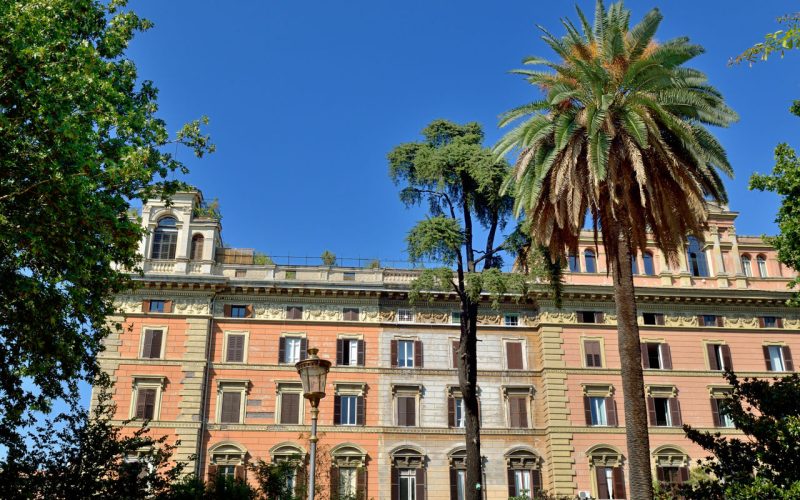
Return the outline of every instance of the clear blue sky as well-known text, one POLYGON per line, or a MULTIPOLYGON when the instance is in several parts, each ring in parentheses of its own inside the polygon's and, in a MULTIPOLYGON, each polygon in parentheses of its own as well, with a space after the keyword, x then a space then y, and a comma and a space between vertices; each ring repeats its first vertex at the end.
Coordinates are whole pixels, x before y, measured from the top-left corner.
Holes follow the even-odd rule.
MULTIPOLYGON (((180 153, 193 170, 186 180, 202 189, 208 199, 219 197, 223 214, 223 236, 228 246, 253 247, 274 255, 318 255, 327 248, 341 257, 403 257, 405 234, 422 213, 405 211, 387 174, 386 154, 396 144, 417 139, 419 131, 434 118, 481 122, 490 144, 500 136, 496 118, 502 111, 536 98, 536 90, 509 72, 525 55, 552 55, 539 38, 536 23, 562 34, 559 17, 574 17, 574 2, 508 1, 503 2, 408 0, 401 2, 355 1, 174 1, 130 3, 136 11, 155 22, 155 29, 138 36, 129 50, 142 78, 154 80, 160 91, 161 114, 174 132, 184 122, 206 113, 212 120, 210 131, 219 150, 206 160, 194 160, 186 150, 180 153)), ((733 128, 717 131, 736 169, 736 178, 727 182, 732 209, 740 211, 739 234, 773 233, 776 197, 747 191, 747 180, 752 172, 771 168, 773 147, 780 141, 794 141, 800 131, 800 120, 787 113, 792 100, 800 97, 800 52, 753 66, 726 67, 727 60, 778 28, 775 17, 800 9, 798 2, 771 0, 767 2, 674 0, 629 1, 635 22, 651 7, 660 6, 665 18, 657 37, 662 40, 685 34, 708 50, 691 64, 707 73, 742 118, 733 128)), ((590 15, 595 2, 582 0, 578 2, 590 15)))

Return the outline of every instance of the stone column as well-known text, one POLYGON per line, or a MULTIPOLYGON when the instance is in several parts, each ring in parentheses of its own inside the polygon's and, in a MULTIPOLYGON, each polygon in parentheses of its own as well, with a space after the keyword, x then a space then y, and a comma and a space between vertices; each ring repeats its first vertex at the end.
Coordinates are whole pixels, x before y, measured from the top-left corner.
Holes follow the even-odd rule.
POLYGON ((736 235, 735 228, 731 227, 729 231, 732 245, 732 254, 734 266, 736 283, 736 288, 747 288, 747 280, 742 267, 741 256, 738 245, 738 236, 736 235))
POLYGON ((713 247, 712 250, 712 254, 714 258, 715 268, 715 275, 717 278, 718 287, 723 288, 727 288, 729 283, 727 278, 728 273, 724 266, 724 262, 722 254, 719 232, 719 228, 716 226, 710 226, 713 247))

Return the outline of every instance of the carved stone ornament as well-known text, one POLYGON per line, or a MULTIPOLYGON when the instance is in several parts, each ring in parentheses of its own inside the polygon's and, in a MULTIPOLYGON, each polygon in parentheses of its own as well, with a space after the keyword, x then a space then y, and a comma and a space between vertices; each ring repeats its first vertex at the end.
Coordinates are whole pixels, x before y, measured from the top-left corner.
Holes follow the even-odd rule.
POLYGON ((395 311, 390 309, 391 310, 381 310, 380 313, 380 321, 383 322, 393 322, 395 321, 396 313, 395 311))
POLYGON ((378 322, 380 319, 380 313, 378 307, 362 307, 360 310, 360 320, 363 322, 378 322))
POLYGON ((276 320, 284 320, 285 312, 286 307, 284 305, 274 304, 266 304, 262 303, 260 304, 255 304, 254 309, 254 316, 259 319, 276 320))
POLYGON ((497 314, 486 314, 482 315, 478 315, 477 320, 478 325, 501 325, 503 319, 501 315, 497 314))
POLYGON ((303 319, 315 321, 338 321, 342 319, 342 312, 340 308, 330 305, 316 305, 312 306, 304 307, 303 314, 303 319))
POLYGON ((542 323, 577 323, 577 316, 576 312, 558 311, 541 311, 539 315, 539 321, 542 323))
POLYGON ((672 327, 693 327, 697 326, 697 316, 688 314, 671 314, 665 316, 665 326, 672 327))
POLYGON ((418 311, 416 317, 418 322, 423 323, 442 324, 450 322, 450 315, 448 312, 438 311, 418 311))
POLYGON ((750 316, 745 316, 738 315, 734 316, 726 316, 724 326, 731 328, 759 328, 759 322, 758 318, 750 316))

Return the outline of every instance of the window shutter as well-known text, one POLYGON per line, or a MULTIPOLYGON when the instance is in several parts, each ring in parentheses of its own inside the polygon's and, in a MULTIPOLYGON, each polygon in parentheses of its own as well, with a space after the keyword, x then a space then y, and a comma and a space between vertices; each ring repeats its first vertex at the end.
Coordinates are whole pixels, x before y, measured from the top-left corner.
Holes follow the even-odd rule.
POLYGON ((214 482, 217 476, 217 466, 212 464, 211 463, 208 467, 207 472, 207 482, 212 483, 214 482))
POLYGON ((519 413, 519 408, 517 404, 516 399, 512 397, 508 399, 509 410, 510 422, 509 420, 510 427, 514 428, 519 427, 520 418, 519 413))
POLYGON ((601 356, 600 341, 595 341, 588 340, 584 342, 584 349, 586 360, 586 367, 601 367, 601 356))
POLYGON ((357 397, 357 425, 365 425, 365 399, 363 395, 357 397))
POLYGON ((794 371, 793 362, 790 347, 787 345, 782 346, 782 350, 785 370, 790 372, 794 371))
POLYGON ((421 368, 423 367, 423 345, 422 341, 416 340, 414 343, 414 367, 421 368))
POLYGON ((614 467, 613 470, 613 478, 614 498, 625 499, 626 495, 624 475, 622 467, 614 467))
POLYGON ((360 366, 365 366, 365 340, 358 340, 357 349, 357 364, 360 366))
POLYGON ((672 421, 672 427, 682 427, 682 421, 679 400, 675 397, 671 397, 673 398, 669 398, 669 404, 670 414, 672 421))
POLYGON ((777 327, 779 328, 783 328, 783 319, 779 317, 776 319, 777 327))
POLYGON ((766 346, 762 346, 765 362, 767 371, 773 371, 773 368, 771 362, 769 351, 769 347, 765 345, 766 346))
POLYGON ((146 313, 149 312, 150 308, 150 300, 143 300, 142 303, 142 312, 146 313))
POLYGON ((701 327, 705 326, 704 322, 704 318, 703 315, 699 315, 697 316, 698 326, 701 327))
POLYGON ((334 399, 333 425, 341 425, 341 396, 335 394, 334 399))
POLYGON ((231 310, 232 308, 230 304, 225 304, 224 307, 224 316, 227 317, 231 317, 231 310))
POLYGON ((765 328, 765 320, 763 316, 762 317, 758 317, 759 327, 760 328, 765 328))
POLYGON ((660 344, 661 355, 663 363, 662 369, 671 369, 673 368, 672 364, 671 355, 669 344, 665 343, 660 344))
POLYGON ((308 339, 303 337, 300 341, 300 360, 304 360, 307 359, 308 355, 307 351, 308 349, 308 339))
POLYGON ((339 468, 333 465, 330 467, 329 474, 330 496, 331 499, 339 499, 339 468))
POLYGON ((604 323, 604 313, 602 312, 595 312, 594 315, 595 323, 600 324, 604 323))
POLYGON ((398 351, 397 340, 391 340, 390 346, 391 346, 390 352, 391 351, 390 357, 391 355, 391 364, 392 368, 397 366, 398 356, 398 351))
POLYGON ((254 308, 252 304, 249 304, 245 306, 245 317, 248 318, 252 318, 254 314, 254 308))
POLYGON ((297 490, 304 491, 307 483, 307 477, 308 471, 305 465, 300 465, 295 469, 296 473, 296 484, 295 488, 297 492, 297 490))
POLYGON ((657 421, 656 413, 655 408, 654 401, 652 397, 647 397, 647 406, 650 426, 655 426, 657 421))
POLYGON ((344 339, 337 339, 336 344, 336 364, 338 365, 342 365, 343 363, 343 359, 344 339))
POLYGON ((617 413, 616 404, 614 398, 610 396, 610 397, 605 398, 606 409, 607 425, 610 426, 614 426, 614 427, 618 425, 617 418, 617 413))
POLYGON ((720 315, 717 315, 716 318, 716 326, 719 327, 724 327, 724 317, 720 315))
POLYGON ((164 304, 164 313, 171 313, 173 308, 173 301, 171 300, 166 300, 164 304))
POLYGON ((299 421, 299 394, 291 393, 283 393, 281 396, 281 407, 280 424, 297 424, 299 421))
POLYGON ((592 426, 591 405, 591 398, 585 395, 583 399, 584 405, 585 421, 587 426, 592 426))
POLYGON ((663 326, 665 325, 665 318, 664 314, 660 313, 656 313, 658 314, 655 314, 656 321, 656 325, 663 326))
POLYGON ((449 395, 447 399, 448 401, 448 427, 455 427, 455 398, 449 395))
POLYGON ((144 393, 148 390, 146 389, 139 389, 137 392, 137 399, 135 416, 136 418, 145 419, 145 415, 146 397, 144 393))
POLYGON ((426 500, 426 470, 423 468, 417 468, 416 471, 416 495, 415 500, 426 500))
POLYGON ((238 423, 240 420, 241 392, 223 392, 222 394, 221 423, 238 423))
POLYGON ((144 330, 144 338, 142 352, 142 358, 150 358, 151 356, 153 336, 153 330, 144 330))
POLYGON ((397 426, 405 426, 407 425, 405 420, 406 416, 406 397, 399 397, 396 399, 397 413, 397 426))
POLYGON ((406 419, 407 425, 412 426, 416 426, 416 399, 413 397, 408 397, 406 407, 406 419))
POLYGON ((458 475, 457 470, 451 467, 449 470, 450 482, 450 500, 458 500, 458 475))
POLYGON ((244 339, 244 335, 228 335, 226 362, 243 362, 244 339))
POLYGON ((452 368, 457 368, 458 366, 458 351, 460 343, 459 341, 454 341, 451 343, 452 347, 452 368))
POLYGON ((357 468, 356 477, 356 500, 367 500, 367 488, 366 467, 362 466, 357 468))
POLYGON ((666 482, 668 481, 667 476, 665 472, 664 467, 658 466, 656 466, 656 479, 659 483, 666 482))
POLYGON ((515 473, 513 469, 507 469, 508 489, 508 497, 517 497, 515 477, 515 473))
POLYGON ((144 417, 148 419, 156 419, 155 410, 155 402, 157 393, 156 389, 145 389, 145 412, 144 417))
POLYGON ((641 350, 642 362, 643 368, 646 369, 650 368, 648 352, 648 344, 646 343, 641 343, 640 346, 641 350))
POLYGON ((523 361, 522 346, 521 342, 506 342, 507 366, 508 370, 519 370, 523 369, 523 361))
POLYGON ((399 470, 393 465, 391 468, 391 500, 399 500, 399 470))
POLYGON ((689 468, 684 466, 679 468, 679 475, 680 481, 679 485, 685 483, 689 481, 689 468))
POLYGON ((576 311, 576 318, 578 323, 585 323, 585 316, 583 311, 576 311))
POLYGON ((718 400, 712 397, 710 400, 711 402, 711 408, 712 416, 714 427, 721 427, 721 420, 719 412, 718 400))
POLYGON ((285 346, 286 342, 284 337, 280 337, 279 339, 278 362, 282 363, 286 362, 285 346))
POLYGON ((605 467, 595 467, 596 479, 598 493, 597 497, 600 499, 605 499, 610 498, 610 494, 606 480, 605 473, 605 467))
POLYGON ((729 345, 722 345, 721 348, 723 361, 727 370, 733 370, 732 357, 729 345))
POLYGON ((519 427, 526 428, 528 427, 527 408, 526 409, 527 403, 527 397, 518 397, 517 400, 519 419, 519 427))
POLYGON ((716 356, 716 346, 713 344, 707 344, 707 354, 709 366, 709 370, 719 370, 720 368, 717 363, 716 356))
POLYGON ((541 471, 537 469, 538 470, 531 470, 531 481, 532 491, 531 497, 534 498, 538 495, 536 494, 543 489, 541 471))
POLYGON ((148 357, 151 358, 156 359, 161 357, 161 353, 163 334, 163 330, 152 330, 152 338, 151 349, 148 357))
POLYGON ((246 468, 242 465, 237 465, 234 469, 234 475, 235 479, 241 481, 245 481, 246 479, 246 468))

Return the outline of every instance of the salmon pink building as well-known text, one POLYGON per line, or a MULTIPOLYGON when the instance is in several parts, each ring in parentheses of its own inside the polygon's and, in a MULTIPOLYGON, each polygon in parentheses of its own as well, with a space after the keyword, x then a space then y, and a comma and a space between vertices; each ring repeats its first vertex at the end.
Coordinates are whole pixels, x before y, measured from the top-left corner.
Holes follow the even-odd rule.
MULTIPOLYGON (((190 463, 189 469, 206 478, 223 475, 252 479, 246 465, 260 459, 270 462, 289 461, 297 472, 286 481, 299 492, 306 482, 311 414, 294 365, 313 346, 332 364, 319 421, 318 498, 415 500, 464 498, 464 438, 462 409, 453 353, 459 334, 458 302, 445 292, 428 302, 409 304, 408 291, 416 271, 376 267, 276 265, 251 251, 224 247, 219 221, 200 212, 200 192, 176 194, 170 207, 154 200, 143 207, 142 222, 149 231, 141 244, 144 275, 135 277, 137 288, 117 298, 122 330, 108 338, 100 361, 114 381, 119 421, 148 419, 154 434, 181 440, 176 458, 190 463)), ((627 498, 627 464, 613 289, 603 252, 586 232, 578 253, 570 258, 562 308, 556 308, 545 288, 536 288, 521 301, 509 299, 493 310, 488 301, 480 310, 478 355, 484 474, 481 490, 487 500, 529 495, 535 490, 597 498, 627 498)), ((689 238, 678 267, 670 267, 655 246, 634 259, 654 477, 673 484, 687 479, 690 463, 706 454, 683 436, 682 423, 732 436, 738 433, 717 404, 729 391, 721 373, 732 367, 742 376, 771 377, 794 371, 792 349, 799 349, 800 314, 786 307, 787 284, 795 273, 778 263, 774 250, 759 237, 736 235, 735 214, 724 207, 712 207, 711 223, 703 238, 689 238)))

